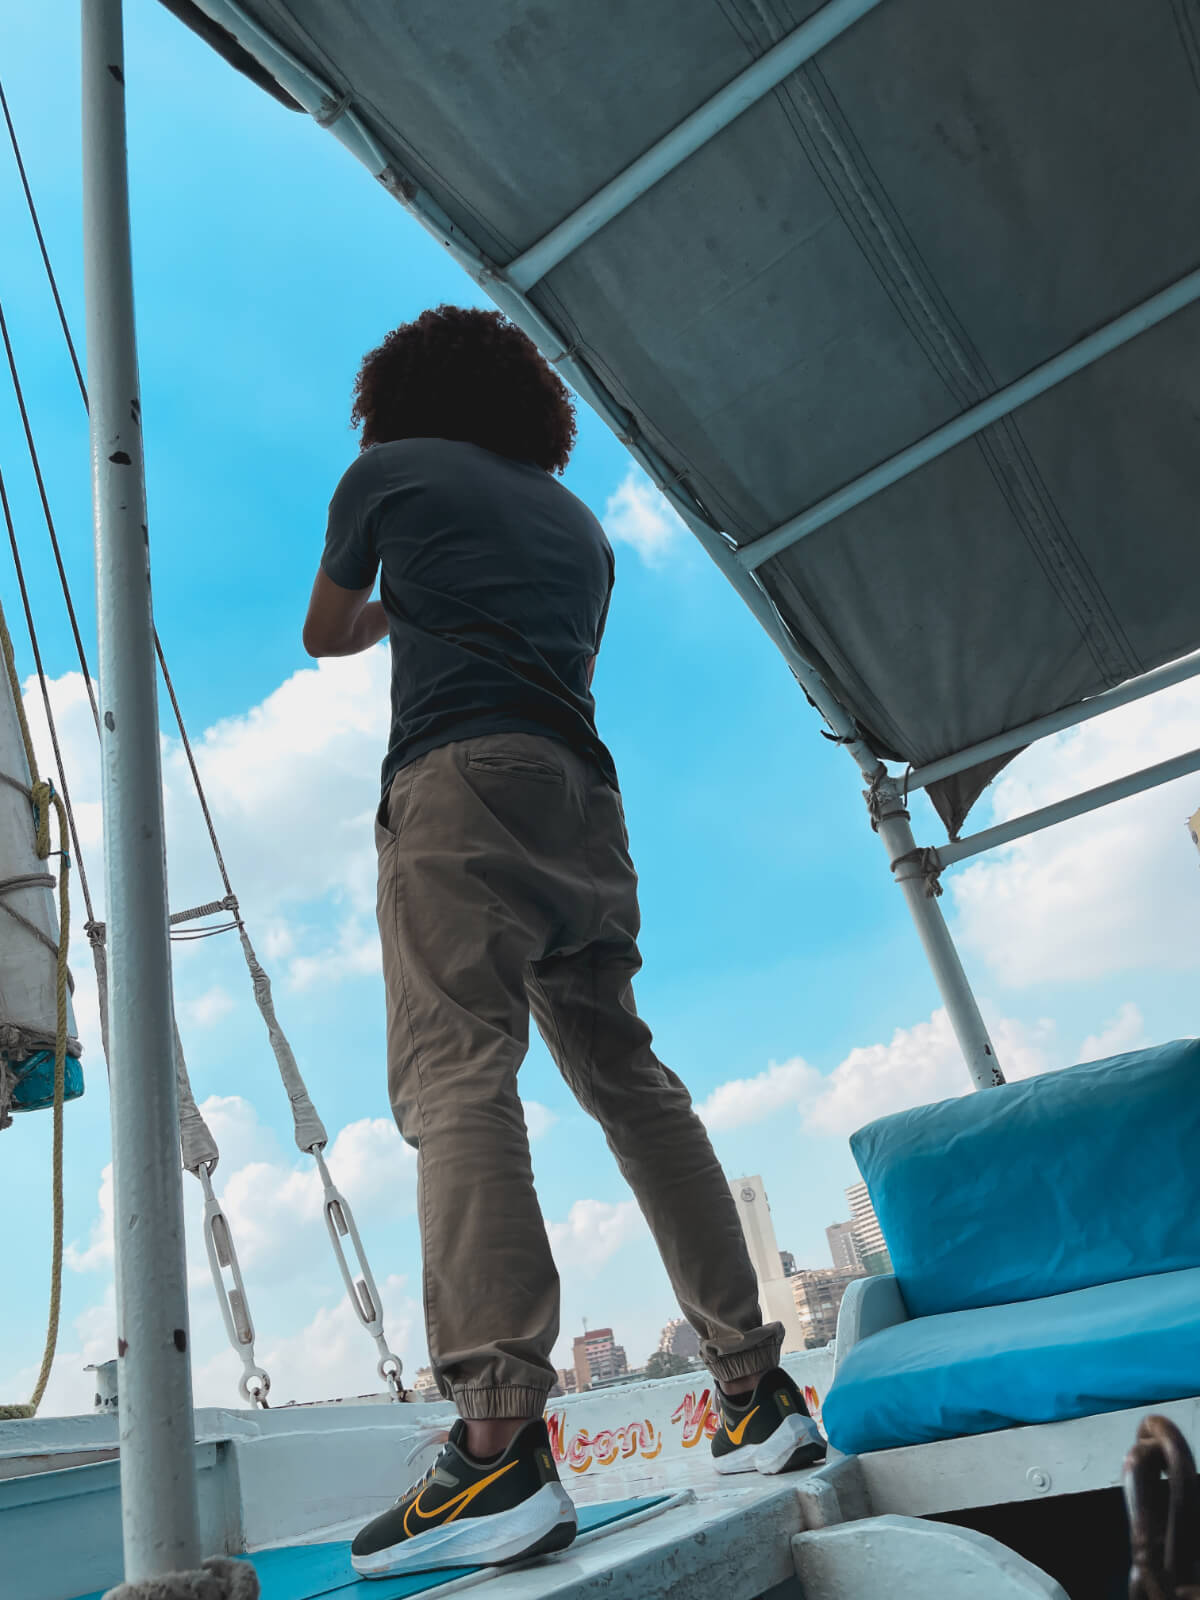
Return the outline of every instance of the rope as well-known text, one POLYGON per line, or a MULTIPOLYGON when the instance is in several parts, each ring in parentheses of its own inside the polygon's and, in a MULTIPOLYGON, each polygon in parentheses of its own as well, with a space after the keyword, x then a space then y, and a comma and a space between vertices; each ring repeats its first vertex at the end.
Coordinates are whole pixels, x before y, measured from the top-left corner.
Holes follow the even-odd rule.
POLYGON ((889 864, 894 874, 899 867, 911 864, 917 868, 917 874, 924 879, 926 898, 938 898, 944 893, 940 880, 942 865, 936 847, 918 847, 898 857, 889 864))
POLYGON ((260 1584, 254 1568, 246 1561, 216 1557, 204 1561, 201 1568, 193 1571, 172 1573, 119 1585, 107 1592, 102 1600, 259 1600, 260 1584))
POLYGON ((40 780, 32 737, 22 698, 11 636, 0 605, 0 641, 29 768, 36 824, 38 858, 47 859, 50 853, 49 813, 52 806, 56 812, 62 849, 59 877, 59 937, 56 974, 56 1019, 52 1151, 52 1206, 53 1216, 50 1302, 42 1363, 28 1405, 0 1406, 0 1420, 35 1417, 46 1389, 56 1351, 61 1301, 63 1244, 63 1115, 68 1034, 69 858, 67 852, 68 824, 65 806, 50 784, 40 780))

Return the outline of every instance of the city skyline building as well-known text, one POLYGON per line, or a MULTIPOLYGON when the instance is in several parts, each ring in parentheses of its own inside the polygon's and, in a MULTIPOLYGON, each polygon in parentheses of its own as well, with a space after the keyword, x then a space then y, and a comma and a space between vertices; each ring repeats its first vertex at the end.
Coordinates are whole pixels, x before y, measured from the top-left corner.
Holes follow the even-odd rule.
POLYGON ((414 1392, 418 1394, 423 1402, 435 1402, 440 1401, 441 1397, 430 1366, 425 1366, 417 1369, 412 1386, 414 1392))
POLYGON ((806 1347, 810 1349, 822 1348, 836 1337, 838 1316, 843 1297, 850 1283, 867 1275, 860 1265, 852 1268, 802 1269, 789 1279, 800 1324, 804 1334, 806 1347))
POLYGON ((851 1209, 854 1239, 862 1267, 868 1274, 891 1273, 892 1266, 886 1242, 864 1181, 846 1188, 845 1194, 851 1209))
POLYGON ((833 1266, 838 1269, 850 1269, 859 1268, 862 1264, 854 1234, 855 1225, 852 1219, 829 1225, 825 1230, 833 1266))
POLYGON ((624 1348, 616 1344, 611 1326, 602 1329, 586 1330, 583 1335, 575 1337, 573 1345, 573 1361, 578 1393, 598 1384, 607 1383, 623 1376, 629 1371, 624 1348))
POLYGON ((684 1318, 674 1318, 665 1325, 662 1331, 657 1349, 660 1353, 674 1355, 691 1360, 699 1357, 700 1342, 698 1334, 684 1318))
POLYGON ((729 1187, 734 1200, 758 1283, 761 1309, 765 1321, 779 1321, 784 1328, 783 1353, 805 1350, 806 1346, 789 1280, 785 1275, 767 1197, 761 1176, 753 1175, 730 1180, 729 1187))

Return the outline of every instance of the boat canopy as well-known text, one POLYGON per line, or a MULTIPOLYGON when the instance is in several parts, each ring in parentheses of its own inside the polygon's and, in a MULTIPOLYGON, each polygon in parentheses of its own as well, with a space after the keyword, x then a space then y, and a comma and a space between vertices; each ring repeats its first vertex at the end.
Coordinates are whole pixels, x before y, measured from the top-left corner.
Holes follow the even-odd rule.
MULTIPOLYGON (((815 671, 871 753, 920 769, 1139 675, 1200 646, 1200 306, 1200 14, 1188 1, 1015 0, 1001 10, 941 0, 620 0, 552 7, 541 0, 411 0, 201 0, 202 10, 279 78, 282 51, 326 92, 316 115, 350 144, 360 128, 384 164, 383 181, 443 236, 505 310, 518 298, 532 307, 561 362, 707 540, 773 633, 815 671)), ((1005 755, 941 778, 929 790, 952 836, 1005 755)))

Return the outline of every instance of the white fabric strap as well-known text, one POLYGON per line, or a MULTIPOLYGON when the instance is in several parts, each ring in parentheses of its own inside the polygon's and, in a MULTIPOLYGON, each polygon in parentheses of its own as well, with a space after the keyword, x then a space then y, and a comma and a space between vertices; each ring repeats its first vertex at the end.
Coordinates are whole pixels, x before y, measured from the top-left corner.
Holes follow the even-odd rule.
POLYGON ((292 1107, 296 1145, 305 1153, 324 1146, 329 1141, 326 1130, 312 1103, 289 1043, 278 1021, 273 1002, 270 980, 259 962, 243 925, 239 920, 238 931, 253 987, 255 998, 265 1023, 280 1075, 292 1107))

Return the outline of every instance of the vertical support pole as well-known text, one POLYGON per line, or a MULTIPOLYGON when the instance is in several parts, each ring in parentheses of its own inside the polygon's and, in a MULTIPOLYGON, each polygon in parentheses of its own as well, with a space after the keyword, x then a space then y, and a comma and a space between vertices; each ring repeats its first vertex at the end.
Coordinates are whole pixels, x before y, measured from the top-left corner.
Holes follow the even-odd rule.
POLYGON ((134 1582, 200 1565, 175 1067, 158 718, 130 247, 121 0, 82 0, 83 191, 87 346, 97 579, 103 799, 114 1169, 121 1486, 126 1581, 134 1582))
POLYGON ((961 1050, 976 1088, 993 1087, 1005 1081, 985 1024, 936 897, 930 893, 930 879, 920 860, 903 795, 895 779, 876 778, 868 795, 872 819, 888 853, 894 877, 902 889, 961 1050))

